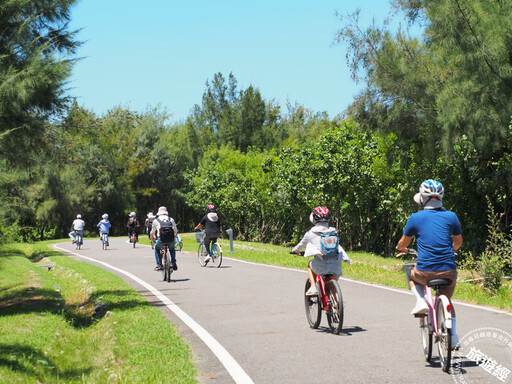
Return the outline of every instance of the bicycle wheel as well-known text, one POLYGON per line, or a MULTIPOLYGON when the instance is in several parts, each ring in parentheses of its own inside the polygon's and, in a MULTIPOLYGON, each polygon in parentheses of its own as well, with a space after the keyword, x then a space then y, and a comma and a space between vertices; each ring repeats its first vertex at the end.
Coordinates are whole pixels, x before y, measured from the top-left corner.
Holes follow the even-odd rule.
POLYGON ((204 244, 202 241, 199 245, 198 250, 198 258, 199 264, 203 267, 205 267, 207 263, 205 262, 206 256, 204 253, 204 244))
POLYGON ((450 367, 451 361, 451 329, 446 326, 446 320, 448 317, 443 304, 443 300, 439 298, 436 305, 437 329, 437 339, 439 356, 443 372, 448 372, 450 367))
POLYGON ((326 294, 328 298, 329 308, 326 313, 329 326, 331 330, 335 334, 339 334, 341 330, 343 325, 344 315, 344 310, 343 299, 341 289, 337 281, 335 280, 329 280, 326 286, 326 294))
POLYGON ((432 349, 433 337, 432 332, 429 325, 430 323, 428 314, 426 314, 420 318, 420 326, 422 342, 424 354, 426 361, 430 361, 432 354, 432 349))
POLYGON ((105 250, 106 250, 106 248, 105 235, 102 235, 102 249, 105 250))
POLYGON ((213 265, 214 265, 218 268, 221 266, 222 262, 222 253, 221 248, 218 243, 215 243, 211 245, 211 256, 213 265))
POLYGON ((163 254, 162 260, 163 266, 162 273, 163 281, 165 281, 170 282, 171 266, 170 257, 168 252, 164 249, 162 250, 163 254))
POLYGON ((311 328, 315 329, 319 326, 321 319, 321 306, 318 295, 316 296, 307 296, 306 293, 309 289, 311 285, 308 278, 305 285, 304 297, 305 301, 305 306, 306 316, 309 324, 311 328))
POLYGON ((132 240, 133 248, 135 248, 136 240, 136 236, 134 235, 132 235, 132 240))

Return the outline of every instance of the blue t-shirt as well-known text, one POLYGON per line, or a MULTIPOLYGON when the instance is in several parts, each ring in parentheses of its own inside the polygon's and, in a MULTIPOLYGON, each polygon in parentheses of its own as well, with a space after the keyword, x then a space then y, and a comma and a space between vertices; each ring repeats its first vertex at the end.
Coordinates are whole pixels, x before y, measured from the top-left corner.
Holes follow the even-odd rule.
POLYGON ((453 246, 453 242, 452 235, 459 235, 462 233, 459 221, 455 213, 442 209, 425 209, 411 215, 404 229, 404 235, 410 237, 416 236, 418 252, 418 259, 416 267, 418 270, 427 271, 455 270, 456 268, 453 246))
POLYGON ((111 228, 111 223, 107 220, 103 219, 98 223, 97 227, 99 227, 99 231, 102 233, 108 233, 109 231, 110 226, 111 228))

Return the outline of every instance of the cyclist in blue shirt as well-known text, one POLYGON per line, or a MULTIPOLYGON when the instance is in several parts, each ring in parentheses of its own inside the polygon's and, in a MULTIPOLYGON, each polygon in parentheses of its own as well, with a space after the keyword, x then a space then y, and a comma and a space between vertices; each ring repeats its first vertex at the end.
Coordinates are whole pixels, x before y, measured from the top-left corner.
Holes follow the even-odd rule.
MULTIPOLYGON (((407 248, 414 236, 416 238, 418 257, 416 266, 412 269, 410 279, 410 287, 416 299, 416 304, 411 314, 422 314, 428 312, 428 306, 424 297, 425 284, 430 280, 438 278, 450 279, 453 283, 440 289, 440 293, 448 297, 450 301, 456 285, 457 274, 455 260, 455 254, 463 243, 461 226, 456 214, 443 208, 442 200, 444 195, 444 189, 441 183, 435 180, 426 180, 421 185, 418 192, 414 197, 415 202, 421 206, 422 210, 411 215, 404 229, 403 234, 396 248, 398 252, 407 253, 407 248)), ((452 303, 452 346, 457 347, 459 343, 456 333, 456 326, 455 311, 452 303)))
MULTIPOLYGON (((106 233, 108 235, 111 224, 109 220, 108 221, 109 217, 106 213, 102 215, 102 219, 97 225, 98 229, 99 227, 99 231, 100 241, 103 233, 106 233)), ((107 244, 108 246, 108 241, 107 244)))

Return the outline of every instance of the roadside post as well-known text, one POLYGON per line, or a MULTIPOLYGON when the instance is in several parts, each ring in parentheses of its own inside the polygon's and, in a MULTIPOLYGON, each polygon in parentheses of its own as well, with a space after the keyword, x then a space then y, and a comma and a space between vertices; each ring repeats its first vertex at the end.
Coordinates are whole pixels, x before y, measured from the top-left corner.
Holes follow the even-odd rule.
POLYGON ((226 232, 229 236, 230 248, 229 252, 234 252, 233 247, 233 230, 230 228, 226 230, 226 232))

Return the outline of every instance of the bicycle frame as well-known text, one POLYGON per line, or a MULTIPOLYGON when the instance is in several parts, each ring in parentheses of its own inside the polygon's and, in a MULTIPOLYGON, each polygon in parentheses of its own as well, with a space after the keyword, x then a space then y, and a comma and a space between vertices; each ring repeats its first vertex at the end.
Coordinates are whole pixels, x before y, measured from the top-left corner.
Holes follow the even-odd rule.
POLYGON ((103 248, 106 249, 106 247, 109 241, 108 238, 108 233, 104 232, 101 235, 103 245, 104 244, 103 248))
POLYGON ((326 291, 326 286, 327 282, 331 279, 331 275, 325 275, 323 276, 316 274, 317 285, 319 289, 319 293, 322 310, 326 311, 330 309, 330 306, 328 298, 326 291))
POLYGON ((448 299, 445 295, 440 294, 436 291, 436 295, 433 295, 433 291, 431 287, 425 286, 425 296, 429 309, 429 327, 436 337, 436 342, 439 337, 439 326, 437 323, 437 310, 438 302, 441 301, 445 312, 447 317, 445 320, 445 328, 452 329, 452 324, 451 305, 448 299))

